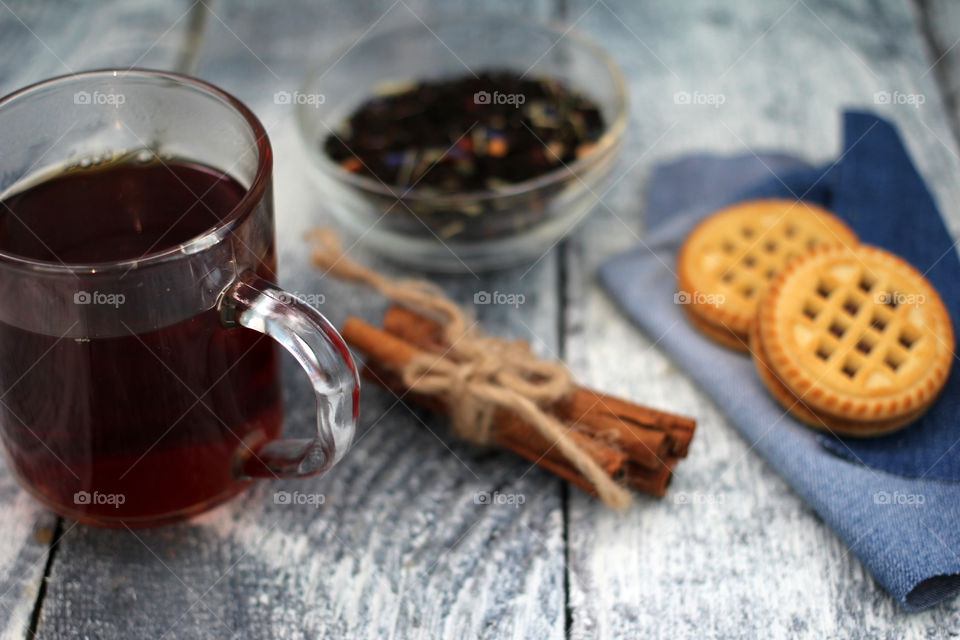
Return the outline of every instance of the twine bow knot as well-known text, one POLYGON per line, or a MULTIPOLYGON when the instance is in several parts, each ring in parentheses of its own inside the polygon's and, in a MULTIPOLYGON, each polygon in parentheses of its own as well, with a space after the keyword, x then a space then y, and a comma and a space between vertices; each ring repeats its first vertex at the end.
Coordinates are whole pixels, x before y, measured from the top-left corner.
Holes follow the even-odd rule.
POLYGON ((412 359, 400 374, 407 388, 422 394, 441 397, 449 408, 453 429, 460 437, 478 444, 489 444, 497 409, 510 409, 533 426, 591 483, 604 503, 619 508, 625 507, 630 501, 629 493, 615 482, 588 454, 578 447, 568 434, 570 428, 547 411, 549 406, 565 397, 573 388, 572 378, 563 363, 543 361, 534 354, 527 343, 484 335, 467 325, 464 313, 435 286, 423 280, 393 280, 346 257, 335 233, 327 229, 315 229, 307 234, 313 244, 311 260, 315 266, 343 279, 363 283, 376 289, 385 297, 439 321, 444 333, 445 353, 423 353, 412 359))

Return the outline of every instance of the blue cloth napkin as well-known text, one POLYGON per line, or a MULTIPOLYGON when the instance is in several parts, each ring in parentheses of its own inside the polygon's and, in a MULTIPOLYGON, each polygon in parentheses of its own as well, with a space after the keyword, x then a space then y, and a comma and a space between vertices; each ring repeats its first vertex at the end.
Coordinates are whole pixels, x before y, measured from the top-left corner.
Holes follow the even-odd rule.
POLYGON ((753 197, 796 197, 822 204, 844 218, 866 242, 892 249, 927 274, 948 306, 955 328, 960 327, 960 262, 930 194, 911 161, 893 125, 869 113, 849 112, 844 117, 844 152, 826 167, 811 167, 799 159, 780 154, 723 157, 700 154, 657 167, 651 177, 647 203, 648 235, 645 245, 618 255, 600 268, 600 281, 627 314, 713 397, 743 435, 839 535, 878 580, 908 610, 924 609, 960 591, 960 397, 959 367, 955 367, 942 396, 923 419, 898 434, 869 440, 839 439, 817 433, 795 421, 766 391, 749 358, 712 343, 691 327, 674 299, 675 281, 670 269, 685 235, 704 215, 727 203, 753 197))

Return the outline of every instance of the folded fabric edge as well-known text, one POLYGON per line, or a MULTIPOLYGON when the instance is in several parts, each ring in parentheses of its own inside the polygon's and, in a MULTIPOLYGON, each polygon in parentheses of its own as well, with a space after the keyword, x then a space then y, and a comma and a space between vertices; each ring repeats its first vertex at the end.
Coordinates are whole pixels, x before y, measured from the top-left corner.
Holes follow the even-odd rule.
POLYGON ((914 612, 926 609, 955 596, 960 590, 960 573, 953 574, 939 574, 922 580, 907 593, 903 602, 905 610, 914 612))

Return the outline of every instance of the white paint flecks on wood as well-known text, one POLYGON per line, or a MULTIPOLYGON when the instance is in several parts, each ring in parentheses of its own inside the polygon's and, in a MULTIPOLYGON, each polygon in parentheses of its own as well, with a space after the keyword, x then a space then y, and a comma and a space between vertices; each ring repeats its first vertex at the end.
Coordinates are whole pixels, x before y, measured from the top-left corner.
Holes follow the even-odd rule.
POLYGON ((56 517, 45 510, 28 495, 20 489, 4 463, 0 465, 0 537, 3 542, 0 546, 0 639, 7 640, 20 639, 26 637, 43 579, 49 549, 54 536, 57 522, 56 517))
POLYGON ((952 115, 953 132, 956 140, 960 141, 960 3, 934 0, 917 0, 917 16, 927 40, 930 60, 928 68, 924 71, 924 75, 932 75, 939 83, 941 90, 940 96, 952 115))

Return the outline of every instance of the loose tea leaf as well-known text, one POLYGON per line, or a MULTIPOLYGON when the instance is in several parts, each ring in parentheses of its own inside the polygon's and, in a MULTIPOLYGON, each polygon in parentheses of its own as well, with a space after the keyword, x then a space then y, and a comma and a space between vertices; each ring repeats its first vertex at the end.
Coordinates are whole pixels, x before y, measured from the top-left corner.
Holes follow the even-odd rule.
POLYGON ((441 194, 497 190, 547 173, 570 163, 589 151, 605 130, 605 122, 597 104, 588 97, 551 78, 522 78, 514 72, 491 70, 479 74, 389 87, 360 106, 347 120, 338 133, 327 137, 323 144, 325 152, 344 169, 373 178, 395 187, 408 188, 414 185, 420 191, 441 194))

